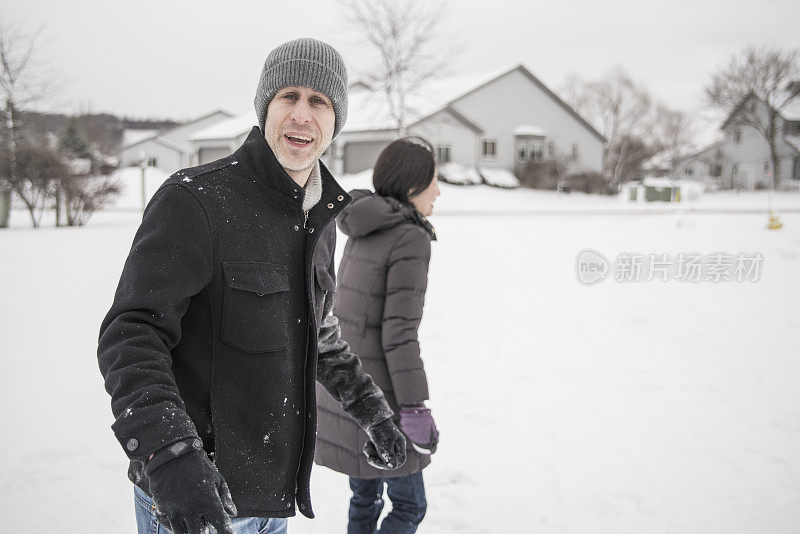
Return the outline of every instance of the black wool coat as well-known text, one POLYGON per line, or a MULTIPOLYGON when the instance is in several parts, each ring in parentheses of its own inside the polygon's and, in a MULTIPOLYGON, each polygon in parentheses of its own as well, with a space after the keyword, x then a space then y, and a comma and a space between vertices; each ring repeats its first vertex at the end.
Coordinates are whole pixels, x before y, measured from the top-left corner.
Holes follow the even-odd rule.
MULTIPOLYGON (((399 405, 421 402, 429 398, 427 379, 420 353, 417 331, 422 317, 433 234, 432 227, 413 210, 394 199, 381 196, 366 190, 351 191, 354 200, 336 220, 340 229, 349 237, 340 263, 335 314, 339 318, 343 336, 360 356, 364 368, 384 392, 392 409, 399 414, 399 405)), ((315 462, 356 478, 371 478, 403 476, 420 471, 430 463, 430 456, 418 453, 407 441, 407 462, 395 471, 383 471, 370 466, 360 451, 368 436, 349 418, 332 396, 318 387, 319 428, 315 462)))
POLYGON ((98 359, 115 418, 112 428, 130 460, 129 478, 148 492, 147 478, 141 473, 144 462, 157 450, 185 438, 198 437, 228 484, 240 516, 283 517, 295 515, 295 501, 303 514, 312 518, 309 485, 317 426, 315 378, 366 429, 392 415, 385 399, 342 338, 333 309, 335 228, 332 220, 351 199, 321 164, 322 198, 303 218, 304 190, 295 184, 277 161, 259 129, 255 126, 246 141, 233 155, 205 165, 180 171, 168 179, 149 203, 127 259, 112 306, 101 326, 98 359))

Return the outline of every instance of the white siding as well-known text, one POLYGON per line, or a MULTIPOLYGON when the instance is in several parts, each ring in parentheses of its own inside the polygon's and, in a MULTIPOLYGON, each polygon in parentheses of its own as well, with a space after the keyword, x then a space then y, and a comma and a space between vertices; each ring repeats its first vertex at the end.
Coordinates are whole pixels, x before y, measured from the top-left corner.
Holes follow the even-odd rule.
POLYGON ((433 115, 409 129, 409 134, 425 138, 435 147, 441 145, 450 146, 450 161, 469 167, 478 167, 480 155, 479 138, 477 133, 447 111, 443 111, 433 115))
POLYGON ((182 154, 178 151, 163 145, 154 140, 147 140, 125 149, 120 152, 120 159, 122 167, 133 165, 138 165, 141 161, 155 158, 157 162, 155 166, 169 174, 182 168, 182 154))
MULTIPOLYGON (((590 131, 577 119, 524 74, 518 70, 514 70, 479 89, 455 101, 452 107, 484 131, 483 137, 497 139, 497 155, 494 161, 481 162, 480 166, 514 169, 515 147, 513 130, 520 125, 533 125, 545 130, 559 153, 570 153, 573 142, 578 144, 579 158, 576 167, 586 170, 601 172, 603 146, 602 141, 590 131)), ((479 147, 476 141, 476 155, 480 157, 479 147)))
MULTIPOLYGON (((759 183, 768 187, 772 184, 771 178, 764 171, 765 162, 770 171, 772 167, 768 143, 758 130, 750 126, 737 124, 735 119, 724 129, 725 137, 723 148, 725 155, 722 172, 722 181, 723 187, 752 189, 759 183), (741 140, 738 144, 734 142, 736 130, 741 130, 741 140), (739 170, 735 179, 733 169, 737 162, 739 170)), ((780 163, 780 181, 786 181, 791 180, 793 161, 798 153, 781 139, 777 143, 777 150, 780 163)), ((759 110, 762 115, 762 120, 766 120, 766 105, 759 102, 759 110)))

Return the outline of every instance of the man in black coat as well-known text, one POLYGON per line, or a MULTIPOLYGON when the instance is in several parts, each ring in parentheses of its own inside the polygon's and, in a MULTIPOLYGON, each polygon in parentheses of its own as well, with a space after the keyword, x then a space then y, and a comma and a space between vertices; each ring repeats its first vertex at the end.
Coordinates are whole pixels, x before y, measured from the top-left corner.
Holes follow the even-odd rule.
POLYGON ((112 427, 130 460, 129 477, 137 486, 137 522, 148 523, 138 512, 148 511, 174 533, 201 533, 210 525, 222 533, 245 532, 239 518, 283 518, 295 515, 295 502, 302 514, 312 518, 309 484, 316 434, 316 379, 370 435, 364 450, 374 465, 393 470, 405 461, 405 439, 391 421, 392 412, 379 389, 341 338, 337 318, 333 316, 335 225, 331 223, 350 199, 318 159, 345 123, 347 111, 347 73, 342 59, 330 45, 311 39, 297 39, 272 50, 265 63, 255 101, 258 122, 242 146, 230 157, 178 172, 168 179, 150 201, 126 262, 112 306, 101 327, 98 358, 116 421, 112 427))

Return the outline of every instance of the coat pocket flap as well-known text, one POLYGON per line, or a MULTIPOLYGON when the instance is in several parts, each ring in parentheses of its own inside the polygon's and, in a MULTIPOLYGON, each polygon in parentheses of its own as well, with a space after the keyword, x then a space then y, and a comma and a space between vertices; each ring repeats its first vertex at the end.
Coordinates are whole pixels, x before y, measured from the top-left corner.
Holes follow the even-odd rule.
POLYGON ((326 291, 335 291, 335 284, 334 280, 325 267, 321 265, 317 265, 315 268, 316 280, 319 287, 326 291))
POLYGON ((223 262, 223 267, 227 285, 232 288, 251 292, 262 295, 290 290, 287 271, 284 265, 265 262, 233 261, 223 262))

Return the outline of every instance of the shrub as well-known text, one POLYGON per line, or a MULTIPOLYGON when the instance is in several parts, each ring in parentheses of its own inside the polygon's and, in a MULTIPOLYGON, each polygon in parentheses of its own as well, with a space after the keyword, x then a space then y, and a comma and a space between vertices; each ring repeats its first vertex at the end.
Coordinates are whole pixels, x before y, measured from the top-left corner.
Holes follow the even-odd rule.
POLYGON ((598 193, 613 194, 613 191, 606 187, 602 174, 598 172, 585 171, 572 174, 566 177, 572 191, 578 191, 586 193, 598 193))

